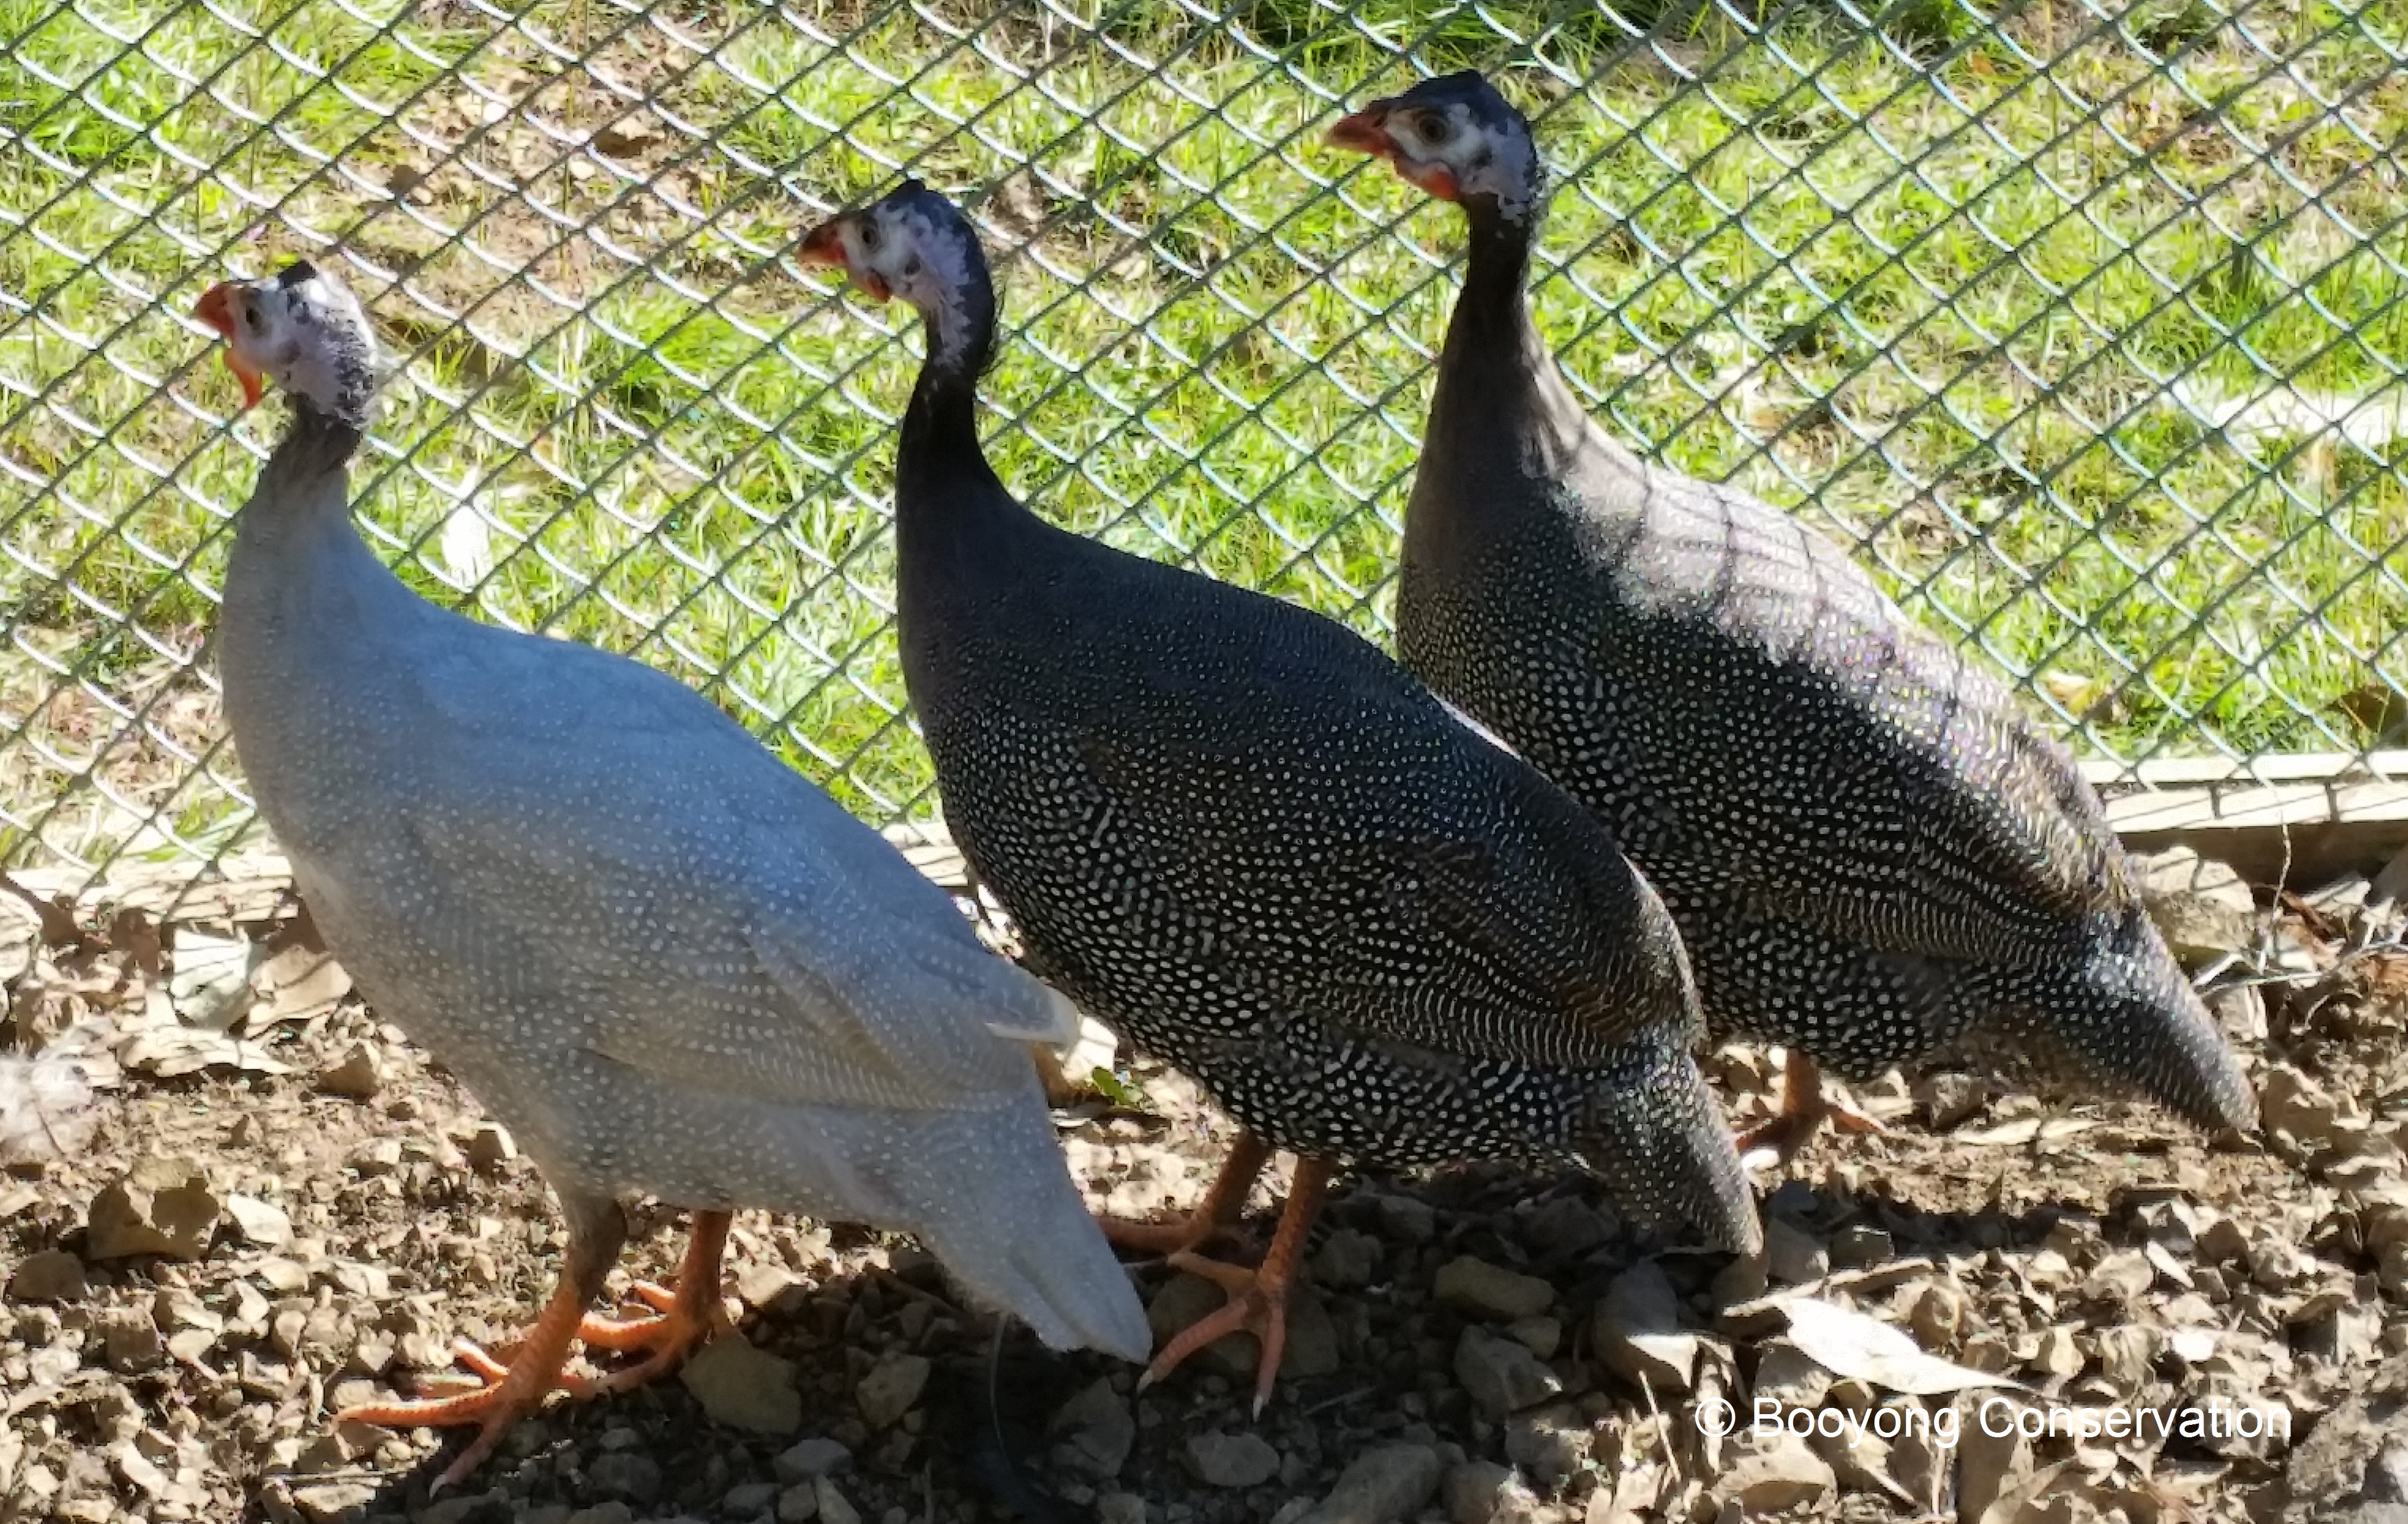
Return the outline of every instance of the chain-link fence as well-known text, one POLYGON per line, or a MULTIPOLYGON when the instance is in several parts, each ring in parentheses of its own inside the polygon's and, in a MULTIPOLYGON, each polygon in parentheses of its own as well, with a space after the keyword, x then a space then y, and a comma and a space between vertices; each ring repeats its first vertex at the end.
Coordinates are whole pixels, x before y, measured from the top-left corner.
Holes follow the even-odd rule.
POLYGON ((906 722, 893 637, 887 484, 915 347, 894 314, 861 315, 784 256, 798 231, 907 171, 975 199, 1006 289, 1007 343, 987 385, 997 468, 1039 510, 1122 544, 1309 602, 1377 635, 1461 239, 1456 216, 1317 138, 1340 106, 1440 68, 1484 66, 1531 111, 1558 179, 1534 293, 1542 326, 1594 410, 1627 438, 1698 477, 1736 479, 1855 544, 1918 620, 1983 649, 2091 757, 2367 758, 2408 718, 2408 325, 2401 146, 2408 124, 2408 0, 2055 0, 1992 11, 1963 0, 1807 3, 1337 0, 825 0, 816 5, 609 0, 0 0, 0 861, 93 868, 130 855, 205 864, 250 822, 205 650, 224 546, 276 413, 227 421, 238 399, 186 311, 205 282, 308 253, 354 286, 406 366, 355 478, 369 531, 423 590, 500 620, 634 652, 702 689, 871 818, 928 814, 928 766, 906 722))

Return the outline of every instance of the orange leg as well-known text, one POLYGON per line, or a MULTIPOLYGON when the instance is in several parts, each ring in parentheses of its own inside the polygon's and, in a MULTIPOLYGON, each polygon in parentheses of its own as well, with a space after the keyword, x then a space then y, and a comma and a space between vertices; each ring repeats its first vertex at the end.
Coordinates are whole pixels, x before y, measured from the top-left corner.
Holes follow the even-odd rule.
POLYGON ((690 1238, 674 1291, 650 1283, 638 1283, 632 1289, 636 1298, 653 1309, 654 1316, 623 1320, 587 1315, 580 1323, 579 1338, 590 1347, 649 1351, 645 1360, 579 1386, 596 1394, 630 1391, 674 1370, 694 1348, 727 1327, 725 1305, 720 1291, 722 1260, 732 1219, 728 1212, 698 1212, 694 1215, 690 1238))
POLYGON ((1849 1106, 1835 1104, 1824 1093, 1818 1066, 1809 1055, 1791 1047, 1784 1054, 1781 1104, 1774 1116, 1739 1138, 1738 1148, 1743 1158, 1769 1150, 1777 1164, 1787 1164, 1802 1151, 1827 1118, 1838 1131, 1855 1133, 1885 1132, 1882 1122, 1849 1106))
POLYGON ((1159 1352, 1140 1380, 1140 1390, 1160 1380, 1190 1356, 1233 1332, 1253 1332, 1260 1342, 1254 1412, 1258 1417, 1268 1403, 1284 1351, 1286 1308, 1312 1219, 1317 1215, 1331 1170, 1326 1161, 1305 1158, 1298 1161, 1294 1182, 1268 1250, 1260 1267, 1253 1270, 1214 1261, 1182 1250, 1168 1259, 1173 1267, 1217 1282, 1229 1299, 1223 1307, 1182 1331, 1159 1352))
POLYGON ((466 1451, 448 1467, 434 1486, 438 1491, 461 1481, 491 1453, 506 1432, 558 1384, 581 1317, 583 1300, 572 1276, 565 1276, 507 1369, 477 1351, 466 1362, 493 1384, 461 1395, 358 1406, 338 1413, 337 1422, 362 1422, 394 1428, 477 1424, 480 1431, 466 1451))
POLYGON ((1237 1218, 1254 1182, 1270 1158, 1270 1147, 1251 1132, 1241 1132, 1203 1200, 1185 1218, 1163 1223, 1139 1222, 1105 1215, 1096 1219, 1108 1241, 1120 1246, 1149 1254, 1178 1254, 1197 1249, 1237 1218))
POLYGON ((583 1312, 617 1256, 625 1229, 615 1204, 606 1203, 582 1214, 571 1210, 571 1241, 563 1279, 537 1322, 518 1340, 507 1364, 466 1339, 455 1341, 454 1357, 480 1385, 463 1393, 344 1409, 336 1419, 398 1428, 479 1424, 481 1432, 434 1484, 437 1492, 461 1481, 487 1458, 510 1427, 554 1389, 580 1398, 629 1389, 673 1369, 695 1346, 725 1325, 724 1307, 719 1297, 720 1265, 732 1218, 725 1212, 695 1212, 676 1292, 639 1282, 634 1293, 659 1316, 622 1320, 591 1316, 583 1312), (625 1370, 598 1378, 568 1374, 565 1369, 572 1345, 579 1340, 599 1348, 651 1351, 647 1359, 625 1370))

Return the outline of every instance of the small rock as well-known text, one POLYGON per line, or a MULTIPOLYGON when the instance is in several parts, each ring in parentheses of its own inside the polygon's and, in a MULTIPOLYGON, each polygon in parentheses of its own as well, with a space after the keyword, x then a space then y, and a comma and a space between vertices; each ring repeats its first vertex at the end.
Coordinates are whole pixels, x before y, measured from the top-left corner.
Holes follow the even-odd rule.
POLYGON ((1434 1289, 1438 1302, 1468 1316, 1502 1323, 1546 1314, 1555 1300, 1554 1288, 1547 1281, 1513 1272, 1468 1254, 1450 1261, 1437 1274, 1434 1289))
POLYGON ((490 1175, 496 1174, 517 1157, 516 1146, 509 1132, 498 1123, 488 1120, 478 1124, 463 1149, 464 1155, 472 1168, 480 1174, 490 1175))
POLYGON ((1784 1512, 1799 1506, 1820 1507, 1828 1503, 1837 1488, 1833 1469, 1802 1439, 1784 1429, 1763 1436, 1745 1427, 1734 1435, 1725 1454, 1726 1465, 1710 1490, 1727 1503, 1735 1503, 1750 1517, 1784 1512))
POLYGON ((265 1248, 279 1247, 291 1243, 294 1233, 290 1218, 282 1208, 261 1199, 237 1193, 229 1193, 224 1200, 225 1211, 242 1240, 254 1246, 265 1248))
POLYGON ((359 1100, 372 1099, 381 1088, 384 1080, 384 1065, 380 1051, 374 1042, 364 1040, 353 1044, 337 1063, 322 1073, 318 1079, 319 1088, 329 1093, 359 1100))
POLYGON ((1943 1351, 1953 1346, 1966 1328, 1969 1313, 1969 1300, 1963 1290, 1951 1281, 1936 1280, 1927 1285, 1917 1297, 1910 1313, 1909 1325, 1919 1343, 1928 1350, 1943 1351))
POLYGON ((1485 1460, 1470 1460, 1453 1467, 1444 1474, 1441 1486, 1441 1500, 1451 1524, 1490 1524, 1509 1490, 1516 1485, 1512 1469, 1485 1460))
POLYGON ((650 1503, 659 1493, 663 1480, 661 1467, 649 1457, 633 1450, 614 1450, 595 1458, 586 1468, 588 1478, 596 1488, 638 1503, 650 1503))
POLYGON ((1523 1235, 1533 1248, 1542 1253, 1565 1256, 1579 1255, 1605 1242, 1611 1235, 1611 1227, 1603 1217, 1587 1204, 1568 1195, 1552 1199, 1530 1215, 1523 1226, 1523 1235))
POLYGON ((1142 1498, 1125 1493, 1111 1493, 1100 1496, 1096 1503, 1096 1524, 1148 1524, 1147 1505, 1142 1498))
POLYGON ((1539 1403, 1562 1393, 1562 1384, 1554 1372, 1523 1344, 1495 1335, 1479 1325, 1466 1325, 1458 1339, 1452 1363, 1453 1373, 1483 1417, 1495 1422, 1520 1409, 1539 1403))
POLYGON ((1980 1111, 1985 1098, 1985 1087, 1974 1076, 1957 1072, 1942 1072, 1920 1076, 1913 1086, 1913 1098, 1923 1118, 1926 1126, 1935 1132, 1950 1131, 1980 1111))
POLYGON ((1314 1258, 1314 1273, 1321 1284, 1334 1290, 1357 1289, 1369 1285, 1376 1273, 1383 1253, 1379 1239, 1350 1228, 1340 1227, 1331 1232, 1314 1258))
POLYGON ((579 1510, 568 1517, 565 1524, 633 1524, 634 1514, 625 1503, 612 1500, 593 1506, 579 1510))
POLYGON ((1251 1432, 1232 1433, 1211 1431, 1191 1436, 1182 1450, 1186 1465, 1198 1481, 1211 1487, 1233 1489, 1260 1486, 1278 1473, 1281 1460, 1279 1452, 1261 1437, 1251 1432))
POLYGON ((1757 1400, 1771 1400, 1784 1408, 1813 1409, 1820 1407, 1831 1389, 1834 1375, 1784 1337, 1766 1341, 1760 1348, 1753 1392, 1757 1400))
POLYGON ((153 1320, 144 1313, 130 1308, 114 1310, 98 1322, 106 1361, 112 1370, 127 1374, 154 1369, 166 1361, 165 1345, 153 1320))
MULTIPOLYGON (((1598 1305, 1592 1318, 1592 1342, 1601 1360, 1614 1373, 1660 1393, 1686 1392, 1690 1387, 1698 1353, 1696 1336, 1680 1329, 1678 1298, 1661 1265, 1653 1259, 1640 1261, 1616 1278, 1598 1305)), ((1769 1236, 1773 1218, 1765 1219, 1769 1236)))
POLYGON ((832 1478, 823 1475, 815 1480, 819 1517, 823 1524, 861 1524, 861 1515, 840 1491, 832 1478))
POLYGON ((1896 1256, 1894 1242, 1890 1233, 1866 1224, 1850 1224, 1834 1236, 1830 1250, 1830 1264, 1842 1269, 1859 1269, 1885 1263, 1896 1256))
POLYGON ((89 1289, 82 1261, 73 1252, 52 1247, 28 1256, 20 1263, 7 1281, 7 1299, 16 1302, 68 1303, 83 1301, 89 1289))
POLYGON ((2071 1326, 2058 1326, 2047 1330, 2041 1335, 2031 1367, 2044 1376, 2067 1378, 2079 1374, 2086 1362, 2071 1326))
POLYGON ((1767 1214, 1762 1219, 1768 1275, 1775 1282, 1798 1286, 1820 1280, 1829 1273, 1831 1260, 1825 1247, 1809 1233, 1784 1218, 1767 1214))
POLYGON ((88 1213, 86 1252, 92 1260, 104 1261, 146 1254, 194 1261, 205 1255, 222 1212, 222 1201, 209 1188, 202 1172, 191 1162, 151 1156, 137 1161, 126 1175, 105 1188, 95 1198, 88 1213))
POLYGON ((741 1518, 752 1518, 771 1509, 781 1490, 776 1483, 757 1482, 738 1485, 733 1488, 723 1497, 720 1506, 723 1513, 741 1518))
POLYGON ((681 1372, 681 1380, 714 1421, 749 1431, 777 1436, 793 1434, 801 1427, 802 1410, 793 1363, 756 1348, 739 1335, 728 1334, 710 1341, 686 1360, 681 1372))
POLYGON ((1514 1414, 1506 1423, 1506 1456, 1541 1488, 1550 1489, 1578 1472, 1588 1458, 1591 1441, 1588 1427, 1571 1403, 1557 1403, 1514 1414))
POLYGON ((766 1261, 749 1266, 737 1276, 737 1295, 748 1307, 766 1316, 783 1316, 799 1311, 810 1283, 783 1264, 766 1261))
POLYGON ((779 1495, 776 1517, 780 1524, 803 1524, 819 1517, 818 1493, 816 1481, 802 1481, 787 1488, 779 1495))
POLYGON ((1398 1196, 1381 1196, 1376 1206, 1383 1231, 1392 1237, 1414 1245, 1426 1243, 1435 1236, 1437 1227, 1435 1210, 1426 1203, 1412 1197, 1398 1196))
POLYGON ((919 1402, 930 1373, 930 1361, 923 1356, 904 1355, 881 1360, 855 1387, 854 1399, 865 1421, 874 1429, 884 1429, 897 1421, 919 1402))
POLYGON ((809 1481, 823 1475, 838 1474, 851 1467, 853 1458, 850 1449, 833 1438, 816 1436, 801 1440, 776 1457, 773 1465, 776 1475, 782 1482, 796 1484, 809 1481))
POLYGON ((366 1518, 369 1503, 377 1498, 377 1488, 361 1481, 337 1481, 295 1488, 292 1493, 292 1503, 310 1524, 360 1524, 366 1518))
POLYGON ((1563 1329, 1559 1320, 1551 1317, 1534 1317, 1516 1319, 1507 1327, 1506 1332, 1541 1360, 1552 1360, 1561 1346, 1563 1329))
POLYGON ((2207 961, 2249 946, 2258 910, 2251 890, 2229 865, 2201 857, 2191 847, 2177 847, 2136 860, 2143 895, 2153 920, 2175 954, 2186 965, 2207 961))
POLYGON ((1417 1512, 1437 1490, 1442 1463, 1437 1449, 1427 1445, 1390 1444, 1372 1447, 1356 1456, 1345 1468, 1329 1494, 1297 1519, 1297 1524, 1392 1524, 1417 1512))
POLYGON ((1116 1476, 1125 1463, 1137 1437, 1136 1424, 1125 1399, 1113 1390, 1110 1378, 1099 1378, 1063 1404, 1053 1417, 1051 1431, 1064 1436, 1054 1452, 1069 1468, 1104 1481, 1116 1476))
POLYGON ((1987 1423, 1972 1417, 1982 1411, 1979 1403, 1959 1403, 1959 1417, 1974 1418, 1959 1425, 1956 1499, 1958 1524, 1979 1524, 1985 1513, 2008 1488, 2020 1483, 2033 1469, 2030 1445, 2009 1410, 1994 1414, 1987 1423))

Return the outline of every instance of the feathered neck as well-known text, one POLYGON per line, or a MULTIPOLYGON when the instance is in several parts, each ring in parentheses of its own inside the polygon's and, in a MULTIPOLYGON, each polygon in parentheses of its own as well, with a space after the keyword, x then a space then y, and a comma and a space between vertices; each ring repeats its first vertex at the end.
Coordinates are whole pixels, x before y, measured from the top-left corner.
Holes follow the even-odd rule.
POLYGON ((913 520, 953 519, 996 496, 1010 502, 986 460, 977 431, 977 381, 992 355, 996 336, 996 303, 987 266, 972 246, 961 278, 949 284, 942 297, 922 310, 927 350, 899 432, 896 471, 897 512, 907 537, 913 520))

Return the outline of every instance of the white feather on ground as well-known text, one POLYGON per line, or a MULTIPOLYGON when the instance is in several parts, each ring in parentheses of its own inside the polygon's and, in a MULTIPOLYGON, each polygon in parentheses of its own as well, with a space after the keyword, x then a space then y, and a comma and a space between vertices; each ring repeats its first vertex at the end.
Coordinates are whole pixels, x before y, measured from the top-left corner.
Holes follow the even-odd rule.
POLYGON ((94 1104, 95 1064, 106 1061, 97 1055, 108 1031, 106 1021, 86 1021, 70 1028, 35 1055, 0 1054, 0 1166, 56 1159, 77 1150, 87 1141, 97 1120, 94 1104))

